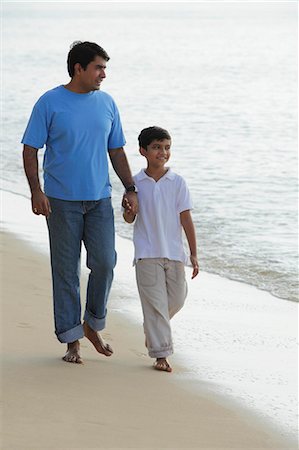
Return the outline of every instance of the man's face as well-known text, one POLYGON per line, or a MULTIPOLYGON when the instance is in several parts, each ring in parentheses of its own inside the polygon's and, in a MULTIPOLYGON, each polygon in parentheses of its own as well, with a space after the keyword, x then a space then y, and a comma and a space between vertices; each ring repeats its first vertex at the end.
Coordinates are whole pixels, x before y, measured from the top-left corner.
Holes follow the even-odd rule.
POLYGON ((100 89, 100 85, 106 76, 105 72, 106 66, 106 60, 99 56, 96 56, 95 59, 88 64, 85 70, 79 65, 77 73, 80 86, 83 92, 88 92, 100 89))

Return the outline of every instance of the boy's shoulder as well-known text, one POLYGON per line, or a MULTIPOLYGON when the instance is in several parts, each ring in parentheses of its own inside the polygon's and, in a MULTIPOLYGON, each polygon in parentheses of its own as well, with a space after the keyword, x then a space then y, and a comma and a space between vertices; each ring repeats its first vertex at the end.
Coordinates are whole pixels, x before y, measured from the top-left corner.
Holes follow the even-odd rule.
POLYGON ((133 175, 133 178, 135 182, 144 178, 146 178, 146 175, 144 169, 141 169, 140 171, 133 175))
POLYGON ((171 175, 172 175, 174 180, 181 181, 185 182, 184 177, 179 174, 171 170, 170 169, 171 175))
MULTIPOLYGON (((164 176, 164 177, 172 181, 181 182, 185 183, 185 181, 183 177, 175 172, 174 172, 170 167, 164 176)), ((145 171, 145 169, 141 169, 138 173, 133 176, 134 181, 136 182, 144 180, 149 178, 145 171)))

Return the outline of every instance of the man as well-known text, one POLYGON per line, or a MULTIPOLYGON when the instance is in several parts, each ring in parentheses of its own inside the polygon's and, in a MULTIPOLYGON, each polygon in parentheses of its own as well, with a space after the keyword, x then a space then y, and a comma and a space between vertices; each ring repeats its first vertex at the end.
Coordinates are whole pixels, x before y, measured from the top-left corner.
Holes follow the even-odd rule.
POLYGON ((92 343, 98 352, 110 357, 113 352, 112 348, 102 340, 99 331, 105 328, 106 307, 116 261, 116 255, 114 245, 114 220, 111 202, 111 188, 108 171, 108 153, 114 169, 126 189, 125 196, 134 211, 137 211, 137 197, 131 173, 123 147, 125 140, 117 107, 111 96, 99 90, 105 76, 106 64, 110 58, 104 49, 95 43, 87 42, 76 42, 72 46, 67 59, 68 70, 71 80, 68 84, 59 86, 45 93, 37 102, 34 107, 22 141, 24 145, 23 155, 24 167, 31 191, 32 210, 34 214, 46 216, 49 233, 53 289, 55 332, 59 341, 67 344, 67 351, 63 359, 67 362, 82 364, 79 340, 85 335, 92 343), (90 270, 87 291, 86 305, 83 324, 81 324, 80 279, 80 258, 82 241, 87 250, 87 266, 90 270), (43 164, 44 174, 44 192, 42 191, 38 174, 38 163, 37 152, 46 144, 43 164))

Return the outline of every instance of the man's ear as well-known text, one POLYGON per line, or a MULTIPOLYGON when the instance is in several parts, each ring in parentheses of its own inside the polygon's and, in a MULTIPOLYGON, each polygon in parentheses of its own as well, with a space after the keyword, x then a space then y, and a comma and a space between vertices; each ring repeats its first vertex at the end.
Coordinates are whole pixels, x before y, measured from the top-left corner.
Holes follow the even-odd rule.
POLYGON ((80 63, 76 63, 74 66, 74 74, 76 75, 80 74, 83 70, 83 69, 80 63))
POLYGON ((147 150, 140 146, 139 149, 139 151, 142 156, 146 156, 147 152, 147 150))

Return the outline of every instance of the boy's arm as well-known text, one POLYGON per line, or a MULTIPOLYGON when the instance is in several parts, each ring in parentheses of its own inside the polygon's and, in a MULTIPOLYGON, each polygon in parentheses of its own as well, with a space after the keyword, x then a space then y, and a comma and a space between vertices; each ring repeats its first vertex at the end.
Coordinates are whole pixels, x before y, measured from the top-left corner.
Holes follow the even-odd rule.
POLYGON ((196 235, 194 226, 190 210, 187 210, 180 213, 180 219, 181 223, 186 235, 189 246, 190 252, 190 257, 191 263, 193 267, 192 279, 198 275, 199 270, 199 266, 197 256, 196 235))

